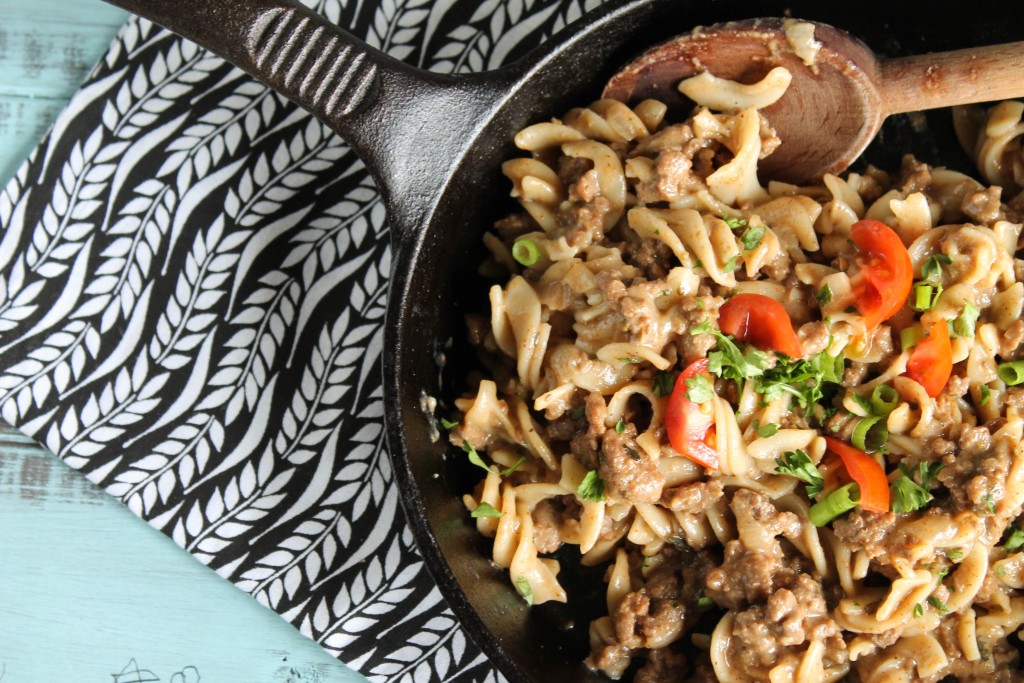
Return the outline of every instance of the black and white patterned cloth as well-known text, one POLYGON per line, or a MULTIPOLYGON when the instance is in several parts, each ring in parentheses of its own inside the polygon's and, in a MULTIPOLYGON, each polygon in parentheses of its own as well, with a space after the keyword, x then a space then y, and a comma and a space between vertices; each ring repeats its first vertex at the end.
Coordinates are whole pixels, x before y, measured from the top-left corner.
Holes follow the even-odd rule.
MULTIPOLYGON (((423 566, 400 507, 385 446, 379 366, 390 259, 387 224, 377 193, 361 163, 331 130, 225 62, 147 22, 134 19, 127 24, 41 144, 0 196, 0 413, 206 564, 373 681, 495 681, 501 679, 458 625, 423 566)), ((479 71, 506 63, 597 4, 597 0, 321 0, 314 8, 375 46, 418 66, 438 71, 479 71)))

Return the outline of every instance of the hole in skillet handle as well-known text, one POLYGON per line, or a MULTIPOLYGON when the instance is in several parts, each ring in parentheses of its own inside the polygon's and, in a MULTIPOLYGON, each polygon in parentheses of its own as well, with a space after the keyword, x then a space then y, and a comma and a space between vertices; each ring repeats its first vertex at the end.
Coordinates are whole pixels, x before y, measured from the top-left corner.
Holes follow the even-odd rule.
MULTIPOLYGON (((442 397, 446 405, 466 390, 465 373, 478 367, 465 340, 464 312, 488 312, 479 294, 489 286, 474 273, 481 256, 480 235, 512 207, 507 201, 507 183, 497 169, 503 159, 522 154, 511 146, 510 135, 481 140, 474 149, 473 160, 456 174, 432 222, 422 234, 422 250, 407 275, 396 279, 396 285, 405 282, 390 319, 402 326, 400 359, 387 366, 398 371, 384 380, 399 400, 389 410, 389 430, 403 496, 413 496, 414 509, 409 512, 427 561, 438 580, 452 583, 441 587, 457 615, 501 671, 512 681, 605 680, 585 671, 587 621, 572 611, 578 599, 590 607, 603 604, 603 582, 593 591, 590 576, 579 578, 585 589, 566 580, 571 602, 568 606, 526 608, 506 574, 489 565, 490 541, 479 537, 459 498, 476 480, 461 451, 432 441, 418 404, 422 394, 442 397), (443 388, 439 386, 432 352, 450 339, 454 345, 447 355, 443 388), (563 628, 567 617, 575 622, 570 634, 563 628)), ((959 12, 932 7, 927 10, 869 1, 852 6, 805 2, 714 3, 712 7, 675 5, 653 19, 633 43, 633 53, 695 25, 762 15, 791 15, 829 22, 859 36, 880 54, 907 54, 1019 38, 991 1, 972 5, 971 16, 979 18, 978 24, 965 25, 959 12)), ((903 153, 911 151, 927 162, 968 168, 967 160, 954 142, 947 111, 925 114, 923 133, 905 117, 892 117, 864 158, 886 169, 896 169, 903 153)), ((596 80, 592 92, 566 92, 562 98, 546 95, 535 109, 520 100, 504 116, 508 132, 595 99, 601 83, 596 80)), ((629 52, 621 51, 615 64, 626 63, 629 52)))

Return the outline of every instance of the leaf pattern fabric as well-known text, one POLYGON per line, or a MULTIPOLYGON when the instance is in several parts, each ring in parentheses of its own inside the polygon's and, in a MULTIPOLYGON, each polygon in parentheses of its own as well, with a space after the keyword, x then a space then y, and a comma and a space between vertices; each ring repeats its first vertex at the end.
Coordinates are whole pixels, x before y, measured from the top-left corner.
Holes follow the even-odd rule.
MULTIPOLYGON (((422 564, 400 506, 385 445, 379 365, 391 254, 384 210, 367 172, 345 143, 315 119, 222 60, 143 20, 131 19, 41 144, 0 195, 0 416, 39 441, 200 560, 373 681, 497 681, 501 678, 456 622, 422 564)), ((323 0, 309 5, 375 46, 420 67, 449 72, 491 69, 521 54, 599 3, 594 0, 323 0)))

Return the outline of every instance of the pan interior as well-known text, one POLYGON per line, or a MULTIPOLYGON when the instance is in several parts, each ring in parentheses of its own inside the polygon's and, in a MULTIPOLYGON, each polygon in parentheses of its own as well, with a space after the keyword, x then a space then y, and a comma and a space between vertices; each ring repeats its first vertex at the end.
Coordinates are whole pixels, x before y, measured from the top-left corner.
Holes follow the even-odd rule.
MULTIPOLYGON (((480 367, 466 340, 465 315, 471 311, 488 315, 487 290, 491 284, 476 273, 484 254, 480 237, 500 217, 517 209, 508 198, 509 182, 499 173, 502 160, 522 154, 511 145, 511 136, 522 127, 595 100, 611 69, 653 44, 698 25, 758 16, 791 16, 822 21, 853 33, 881 55, 913 54, 1023 39, 1024 31, 1007 15, 1006 4, 984 0, 969 5, 877 2, 825 3, 799 0, 791 2, 664 2, 633 32, 629 43, 614 51, 605 64, 595 64, 585 45, 576 44, 552 62, 549 68, 586 71, 594 77, 578 87, 553 90, 551 84, 523 84, 482 131, 437 202, 428 224, 397 247, 389 316, 388 358, 385 364, 391 454, 408 516, 430 569, 459 618, 504 674, 512 681, 605 680, 587 672, 581 663, 587 652, 587 623, 604 610, 603 568, 587 571, 565 558, 561 578, 570 595, 570 603, 528 608, 512 587, 506 574, 489 563, 489 540, 478 535, 460 499, 479 477, 460 451, 450 447, 425 409, 436 399, 436 416, 449 416, 454 398, 467 391, 467 375, 480 367)), ((912 153, 925 162, 969 171, 969 160, 957 146, 948 110, 890 118, 863 159, 888 170, 898 168, 902 154, 912 153)))

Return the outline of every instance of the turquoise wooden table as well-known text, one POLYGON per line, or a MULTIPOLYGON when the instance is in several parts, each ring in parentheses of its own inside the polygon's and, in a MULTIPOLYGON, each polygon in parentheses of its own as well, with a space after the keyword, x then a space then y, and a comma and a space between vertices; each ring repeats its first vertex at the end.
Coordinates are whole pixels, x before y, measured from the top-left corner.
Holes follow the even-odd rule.
MULTIPOLYGON (((203 566, 53 456, 9 429, 0 429, 0 682, 5 683, 134 683, 263 682, 355 683, 366 680, 335 660, 277 616, 203 566)), ((5 181, 34 147, 127 16, 97 0, 0 0, 0 182, 5 181)))

